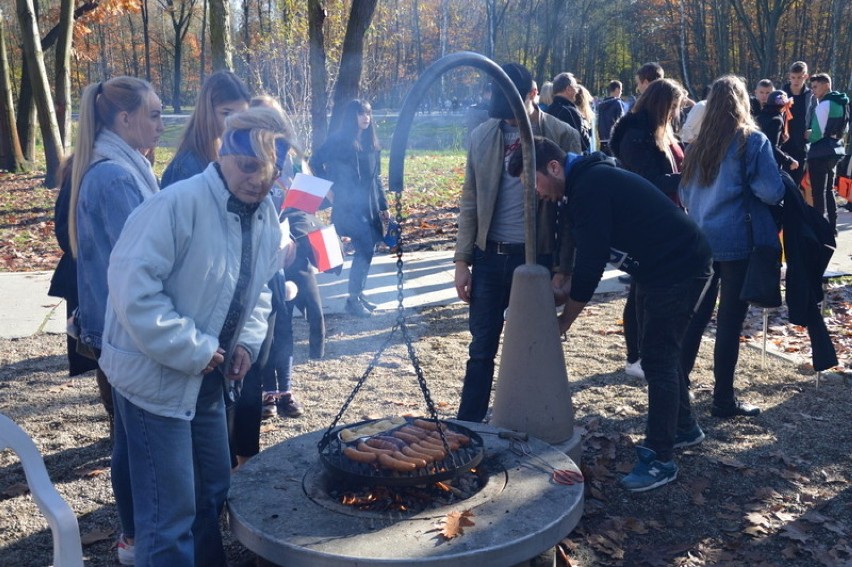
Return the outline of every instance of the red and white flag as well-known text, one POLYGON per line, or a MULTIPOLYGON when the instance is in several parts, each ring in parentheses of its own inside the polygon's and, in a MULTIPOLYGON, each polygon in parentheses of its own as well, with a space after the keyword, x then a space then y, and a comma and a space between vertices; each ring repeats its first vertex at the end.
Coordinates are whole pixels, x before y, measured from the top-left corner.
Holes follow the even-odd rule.
POLYGON ((316 212, 325 198, 332 184, 332 182, 313 176, 301 173, 297 173, 293 179, 292 183, 285 196, 283 208, 288 208, 290 207, 302 210, 312 214, 316 212))
POLYGON ((343 265, 344 261, 339 238, 333 225, 329 225, 321 229, 308 233, 307 237, 313 253, 314 259, 314 264, 319 271, 324 272, 330 271, 343 265))

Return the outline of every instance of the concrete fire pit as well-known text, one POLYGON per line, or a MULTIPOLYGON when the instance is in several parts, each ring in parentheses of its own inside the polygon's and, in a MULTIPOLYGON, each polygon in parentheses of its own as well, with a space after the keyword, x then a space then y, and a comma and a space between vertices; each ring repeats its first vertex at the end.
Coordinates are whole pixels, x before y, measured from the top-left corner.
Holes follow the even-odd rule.
POLYGON ((575 527, 583 512, 583 485, 564 486, 551 481, 551 468, 577 470, 573 461, 547 443, 531 438, 527 444, 533 456, 512 453, 509 441, 498 437, 501 429, 481 424, 458 422, 483 436, 487 455, 483 461, 490 473, 489 481, 479 493, 464 501, 409 516, 399 513, 364 512, 344 506, 328 496, 324 487, 327 479, 319 462, 317 446, 323 432, 319 431, 293 438, 261 452, 233 476, 228 506, 231 530, 246 547, 270 562, 287 567, 392 566, 430 565, 453 566, 514 565, 533 558, 558 543, 575 527), (442 540, 436 523, 450 512, 463 512, 470 509, 474 526, 466 527, 463 534, 451 540, 442 540))

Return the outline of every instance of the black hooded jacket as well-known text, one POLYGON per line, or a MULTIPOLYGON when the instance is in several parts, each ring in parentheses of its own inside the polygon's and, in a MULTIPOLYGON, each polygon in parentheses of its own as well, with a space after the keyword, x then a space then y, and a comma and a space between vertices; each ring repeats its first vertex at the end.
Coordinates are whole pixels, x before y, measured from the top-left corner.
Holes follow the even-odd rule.
POLYGON ((582 151, 585 153, 589 152, 591 144, 591 133, 575 104, 568 99, 558 95, 553 97, 553 102, 548 106, 546 112, 562 121, 578 131, 581 136, 582 151))
POLYGON ((638 175, 616 167, 615 161, 598 152, 566 162, 566 187, 567 211, 576 247, 576 253, 570 298, 584 303, 590 300, 602 276, 607 263, 629 273, 642 285, 668 285, 709 273, 711 250, 700 228, 652 184, 638 175))
POLYGON ((678 202, 677 196, 680 174, 675 172, 670 157, 655 144, 654 133, 648 115, 643 112, 626 114, 615 124, 610 141, 610 149, 624 168, 645 178, 656 186, 674 201, 678 202))

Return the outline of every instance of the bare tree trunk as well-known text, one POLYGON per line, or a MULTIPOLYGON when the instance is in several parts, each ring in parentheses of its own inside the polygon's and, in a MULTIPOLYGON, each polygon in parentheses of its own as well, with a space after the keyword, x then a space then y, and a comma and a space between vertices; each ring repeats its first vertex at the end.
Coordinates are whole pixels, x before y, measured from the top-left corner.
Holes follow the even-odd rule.
POLYGON ((150 37, 149 18, 148 0, 140 0, 140 11, 143 27, 143 35, 145 67, 145 76, 147 81, 151 82, 151 60, 150 45, 151 41, 150 37))
POLYGON ((46 159, 46 172, 45 185, 49 187, 56 187, 58 180, 58 173, 63 155, 60 135, 41 48, 41 41, 35 16, 35 10, 32 0, 17 0, 18 16, 22 35, 24 56, 31 71, 30 77, 40 124, 46 159))
POLYGON ((323 26, 327 14, 323 2, 319 0, 308 0, 309 39, 310 76, 311 88, 311 101, 310 105, 312 133, 312 147, 317 148, 323 143, 328 133, 327 110, 327 76, 323 26))
POLYGON ((0 169, 12 172, 26 171, 28 165, 24 158, 17 132, 15 120, 14 104, 10 79, 6 41, 5 17, 0 9, 0 96, 2 96, 2 112, 0 112, 0 169))
POLYGON ((55 84, 57 121, 63 149, 63 153, 72 145, 70 140, 71 126, 71 91, 70 58, 72 46, 74 18, 74 0, 61 0, 60 7, 59 36, 56 48, 55 59, 55 84))
POLYGON ((199 83, 203 84, 205 79, 206 71, 206 33, 208 6, 208 0, 202 0, 203 4, 202 10, 202 14, 200 46, 200 60, 199 83))
POLYGON ((339 111, 345 102, 358 97, 362 70, 364 36, 371 23, 378 0, 353 0, 342 49, 340 66, 333 97, 334 105, 331 120, 332 130, 339 116, 339 111))
POLYGON ((209 6, 210 32, 210 39, 213 69, 214 71, 223 69, 233 71, 233 44, 231 36, 230 17, 229 5, 228 0, 210 0, 209 6))
POLYGON ((35 160, 35 139, 36 115, 33 97, 33 93, 29 75, 30 71, 26 61, 27 60, 23 60, 21 70, 21 80, 18 97, 18 106, 16 123, 17 125, 17 133, 25 159, 31 162, 35 160))

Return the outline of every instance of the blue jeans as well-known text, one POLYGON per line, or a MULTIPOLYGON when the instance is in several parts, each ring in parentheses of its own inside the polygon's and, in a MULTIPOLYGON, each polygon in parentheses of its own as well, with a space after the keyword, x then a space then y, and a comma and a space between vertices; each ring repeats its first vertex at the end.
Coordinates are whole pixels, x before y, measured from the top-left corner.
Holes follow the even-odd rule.
MULTIPOLYGON (((114 420, 114 427, 113 446, 111 460, 111 482, 122 532, 126 537, 131 539, 135 538, 134 513, 132 494, 132 486, 126 433, 123 420, 119 419, 113 410, 114 420)), ((113 408, 117 406, 117 392, 112 389, 113 408)))
POLYGON ((649 407, 645 446, 657 453, 658 461, 671 461, 676 432, 690 430, 696 423, 691 411, 686 376, 681 367, 681 349, 686 330, 710 278, 710 274, 669 285, 647 286, 637 282, 636 291, 637 308, 640 312, 641 334, 640 356, 648 387, 649 407))
POLYGON ((125 430, 133 490, 134 517, 136 526, 135 561, 136 566, 225 566, 225 557, 219 526, 219 517, 226 499, 230 483, 230 469, 225 411, 221 372, 215 371, 204 377, 196 406, 196 416, 190 421, 159 416, 141 409, 116 392, 116 421, 121 420, 125 430))
MULTIPOLYGON (((472 268, 471 295, 469 317, 469 329, 472 336, 460 404, 457 416, 460 420, 482 422, 486 415, 490 399, 495 363, 495 359, 504 322, 504 310, 508 307, 513 273, 516 268, 524 263, 524 254, 498 254, 494 252, 486 252, 475 247, 472 268)), ((538 262, 549 268, 549 256, 541 256, 538 262)))

